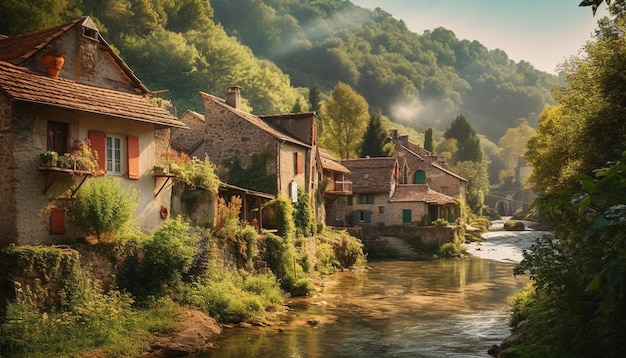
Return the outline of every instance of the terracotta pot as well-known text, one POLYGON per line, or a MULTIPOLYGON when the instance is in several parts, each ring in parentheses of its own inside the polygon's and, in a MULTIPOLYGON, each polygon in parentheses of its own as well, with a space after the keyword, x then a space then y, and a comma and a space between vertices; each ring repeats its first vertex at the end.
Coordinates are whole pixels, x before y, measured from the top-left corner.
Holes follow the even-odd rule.
POLYGON ((46 68, 49 75, 53 77, 58 77, 59 74, 64 64, 64 57, 60 55, 49 55, 42 57, 42 62, 46 68))

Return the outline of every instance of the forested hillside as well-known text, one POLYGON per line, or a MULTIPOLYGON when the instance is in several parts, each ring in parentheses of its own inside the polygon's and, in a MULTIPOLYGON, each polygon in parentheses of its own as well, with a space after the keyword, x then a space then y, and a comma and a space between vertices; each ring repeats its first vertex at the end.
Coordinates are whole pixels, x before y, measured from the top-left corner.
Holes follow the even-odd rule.
POLYGON ((508 128, 517 126, 517 120, 524 117, 533 127, 545 103, 552 102, 550 88, 556 77, 537 70, 525 61, 514 63, 501 49, 489 50, 478 41, 460 40, 449 30, 438 28, 420 35, 410 32, 402 21, 398 21, 382 9, 369 11, 342 0, 321 0, 311 1, 289 0, 212 0, 215 21, 220 24, 231 34, 250 47, 257 56, 270 59, 289 75, 295 86, 310 87, 316 83, 325 91, 332 88, 339 80, 347 83, 366 98, 371 107, 380 109, 394 121, 406 123, 422 132, 428 125, 442 131, 460 113, 467 117, 479 132, 494 142, 498 141, 508 128))
POLYGON ((323 97, 341 80, 366 98, 371 109, 379 109, 394 122, 405 124, 421 132, 431 126, 440 134, 458 114, 463 114, 478 132, 496 144, 508 128, 517 127, 523 118, 534 128, 545 103, 552 103, 550 87, 556 77, 535 69, 527 62, 514 63, 502 50, 489 50, 477 41, 460 40, 449 30, 438 28, 420 35, 410 32, 402 21, 398 21, 383 10, 368 11, 344 0, 175 0, 113 0, 104 2, 93 0, 5 0, 0 3, 0 34, 13 35, 56 25, 86 14, 92 16, 106 39, 119 50, 124 59, 152 91, 164 91, 159 96, 172 100, 178 115, 187 109, 202 110, 198 90, 222 96, 229 84, 243 87, 244 107, 256 114, 284 113, 291 111, 298 101, 302 110, 308 110, 308 89, 316 85, 323 97))

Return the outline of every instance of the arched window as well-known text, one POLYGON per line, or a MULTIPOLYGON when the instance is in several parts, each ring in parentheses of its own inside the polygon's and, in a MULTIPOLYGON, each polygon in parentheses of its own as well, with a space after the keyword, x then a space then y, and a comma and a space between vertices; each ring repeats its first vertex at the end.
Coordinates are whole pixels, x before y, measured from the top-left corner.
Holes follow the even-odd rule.
POLYGON ((426 183, 426 173, 422 170, 418 170, 414 173, 413 182, 415 184, 422 184, 426 183))

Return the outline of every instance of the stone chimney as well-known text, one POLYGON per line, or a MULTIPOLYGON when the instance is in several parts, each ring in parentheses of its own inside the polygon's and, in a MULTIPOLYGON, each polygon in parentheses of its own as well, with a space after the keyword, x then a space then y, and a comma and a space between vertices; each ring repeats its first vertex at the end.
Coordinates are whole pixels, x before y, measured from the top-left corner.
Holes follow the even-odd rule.
POLYGON ((401 143, 403 146, 408 147, 409 145, 409 136, 407 135, 403 135, 399 137, 400 144, 401 143))
POLYGON ((394 140, 397 139, 398 139, 398 130, 396 129, 391 129, 389 132, 389 137, 394 140))
POLYGON ((227 104, 234 108, 239 109, 241 100, 240 91, 241 91, 241 87, 237 86, 231 86, 227 88, 227 93, 225 101, 226 103, 227 104))

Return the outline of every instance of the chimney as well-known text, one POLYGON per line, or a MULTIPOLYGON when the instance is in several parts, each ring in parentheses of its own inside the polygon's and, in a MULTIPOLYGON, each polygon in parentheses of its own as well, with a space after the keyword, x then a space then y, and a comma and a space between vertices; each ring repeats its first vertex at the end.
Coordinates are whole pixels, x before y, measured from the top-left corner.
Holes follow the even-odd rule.
POLYGON ((225 101, 226 103, 227 104, 234 108, 239 109, 240 105, 241 99, 240 93, 241 87, 237 86, 231 86, 227 88, 227 93, 225 101))
POLYGON ((396 129, 391 129, 389 132, 389 137, 390 135, 391 139, 397 139, 398 137, 398 130, 396 129))
POLYGON ((408 147, 409 143, 409 136, 407 135, 402 135, 404 136, 400 136, 399 139, 400 143, 406 147, 408 147))

